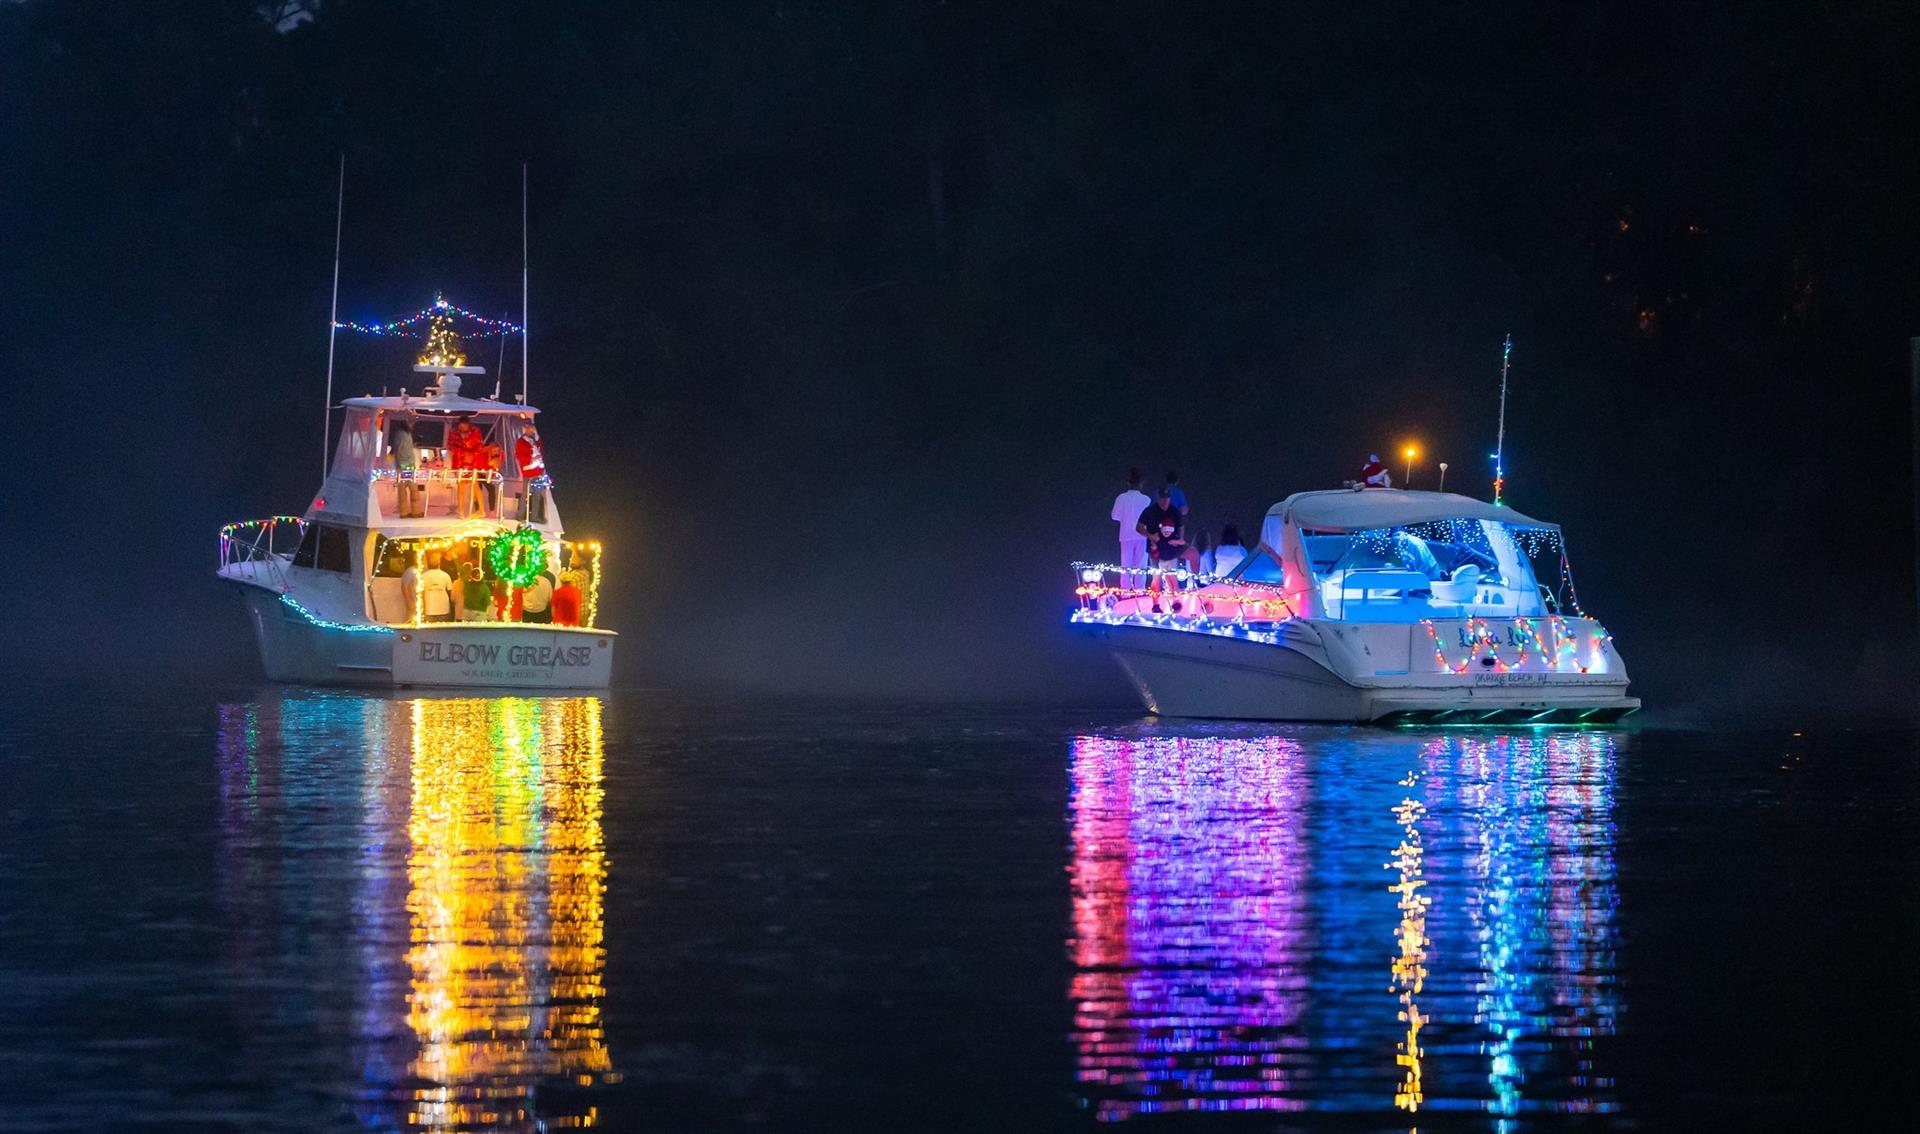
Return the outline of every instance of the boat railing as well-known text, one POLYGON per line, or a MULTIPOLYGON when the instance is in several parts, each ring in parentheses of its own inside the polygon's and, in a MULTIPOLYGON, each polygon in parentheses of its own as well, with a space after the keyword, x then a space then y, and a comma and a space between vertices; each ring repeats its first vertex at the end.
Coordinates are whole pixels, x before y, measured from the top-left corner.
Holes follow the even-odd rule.
POLYGON ((295 516, 275 516, 262 519, 234 522, 220 529, 220 567, 223 572, 248 575, 279 588, 284 588, 285 580, 281 568, 283 558, 297 549, 305 529, 305 519, 295 516))
POLYGON ((1079 621, 1151 621, 1157 624, 1191 624, 1197 627, 1278 623, 1296 614, 1282 585, 1274 583, 1224 577, 1193 571, 1183 564, 1171 567, 1126 567, 1110 564, 1077 562, 1072 565, 1079 608, 1074 617, 1079 621))
POLYGON ((373 484, 376 503, 385 517, 405 518, 398 499, 402 488, 421 494, 413 514, 469 518, 507 519, 539 523, 545 520, 547 490, 551 482, 546 476, 530 478, 507 477, 498 469, 426 468, 407 470, 373 469, 369 478, 373 484))

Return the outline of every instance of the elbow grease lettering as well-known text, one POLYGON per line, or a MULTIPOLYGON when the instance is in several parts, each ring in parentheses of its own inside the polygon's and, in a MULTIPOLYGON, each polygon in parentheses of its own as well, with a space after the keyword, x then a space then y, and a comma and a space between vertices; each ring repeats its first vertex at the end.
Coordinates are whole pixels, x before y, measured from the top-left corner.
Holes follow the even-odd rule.
POLYGON ((503 676, 516 675, 496 668, 503 664, 517 673, 591 665, 593 648, 589 645, 505 645, 423 640, 419 644, 419 662, 463 666, 462 676, 498 675, 503 676))

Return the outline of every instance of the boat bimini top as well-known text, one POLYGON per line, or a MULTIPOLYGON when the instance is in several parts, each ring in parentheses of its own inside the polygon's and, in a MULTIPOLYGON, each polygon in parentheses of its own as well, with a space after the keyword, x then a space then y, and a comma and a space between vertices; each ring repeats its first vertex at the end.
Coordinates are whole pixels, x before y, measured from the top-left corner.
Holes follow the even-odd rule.
POLYGON ((1393 489, 1341 489, 1297 493, 1274 505, 1264 517, 1260 545, 1227 580, 1281 585, 1295 614, 1348 621, 1411 622, 1437 617, 1537 616, 1559 608, 1562 599, 1572 605, 1569 583, 1543 594, 1530 561, 1539 553, 1552 551, 1564 570, 1560 528, 1511 509, 1462 495, 1393 489))
POLYGON ((1395 489, 1338 489, 1295 493, 1271 507, 1266 515, 1269 525, 1276 519, 1313 531, 1346 532, 1449 520, 1491 520, 1519 527, 1558 528, 1554 525, 1518 513, 1511 508, 1456 494, 1395 489))

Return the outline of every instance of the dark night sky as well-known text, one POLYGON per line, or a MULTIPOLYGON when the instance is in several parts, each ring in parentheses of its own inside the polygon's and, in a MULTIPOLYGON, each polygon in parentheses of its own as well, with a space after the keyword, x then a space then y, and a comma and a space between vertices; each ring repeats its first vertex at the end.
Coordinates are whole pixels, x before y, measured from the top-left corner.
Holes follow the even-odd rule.
MULTIPOLYGON (((1515 505, 1566 524, 1585 604, 1613 627, 1649 703, 1686 716, 1846 698, 1889 710, 1912 697, 1914 607, 1907 337, 1920 332, 1920 12, 1910 5, 578 4, 327 1, 312 24, 277 35, 247 2, 163 6, 35 1, 0 6, 0 351, 18 457, 3 516, 14 543, 17 644, 41 667, 244 677, 257 671, 237 602, 211 579, 220 523, 303 507, 316 485, 336 153, 349 162, 342 316, 390 316, 445 294, 482 311, 518 308, 518 164, 532 163, 533 381, 568 529, 608 540, 622 683, 1124 702, 1118 671, 1063 626, 1071 558, 1112 554, 1108 505, 1126 466, 1179 467, 1202 526, 1255 525, 1273 499, 1349 477, 1365 454, 1416 436, 1457 488, 1485 491, 1503 333, 1517 339, 1508 453, 1515 505)), ((343 392, 388 385, 411 359, 388 344, 342 337, 343 392)))

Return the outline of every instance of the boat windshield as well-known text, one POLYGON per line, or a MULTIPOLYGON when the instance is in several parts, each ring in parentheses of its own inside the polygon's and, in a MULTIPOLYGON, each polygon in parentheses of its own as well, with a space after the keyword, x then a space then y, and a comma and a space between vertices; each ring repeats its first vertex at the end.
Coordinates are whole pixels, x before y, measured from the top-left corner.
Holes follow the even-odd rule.
POLYGON ((1337 533, 1302 531, 1303 541, 1326 616, 1350 621, 1397 622, 1431 618, 1490 617, 1536 617, 1558 609, 1558 596, 1539 586, 1533 563, 1537 557, 1561 558, 1558 528, 1516 525, 1494 520, 1455 519, 1337 533))

